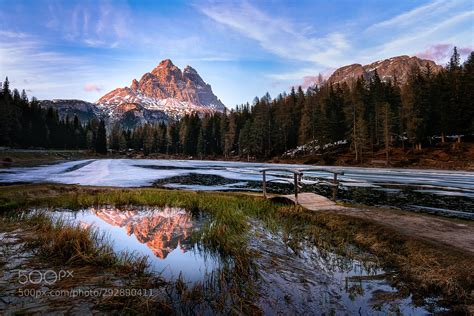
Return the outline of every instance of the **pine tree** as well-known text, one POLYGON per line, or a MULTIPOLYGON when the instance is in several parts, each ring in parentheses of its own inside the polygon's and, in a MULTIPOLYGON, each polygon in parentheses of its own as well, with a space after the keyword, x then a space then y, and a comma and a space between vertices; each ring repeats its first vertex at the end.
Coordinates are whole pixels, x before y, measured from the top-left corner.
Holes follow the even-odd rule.
POLYGON ((474 106, 473 102, 474 98, 474 52, 471 52, 464 64, 462 73, 460 94, 461 96, 461 112, 463 115, 463 120, 461 123, 461 131, 466 134, 474 134, 474 106))
POLYGON ((315 107, 316 98, 313 94, 311 89, 308 89, 306 96, 304 100, 304 104, 302 112, 300 128, 299 129, 299 143, 304 144, 314 140, 315 138, 315 119, 316 121, 315 112, 316 114, 315 107))
POLYGON ((458 70, 460 67, 460 58, 456 45, 453 49, 453 51, 452 55, 448 64, 448 70, 451 71, 458 70))
POLYGON ((384 102, 381 106, 381 110, 380 108, 382 114, 381 119, 381 123, 383 130, 383 136, 385 148, 386 158, 386 162, 388 165, 389 161, 389 155, 391 143, 391 138, 393 123, 392 119, 393 117, 391 110, 390 104, 388 102, 384 102))
POLYGON ((428 122, 430 107, 428 95, 429 93, 428 84, 428 80, 420 70, 419 68, 413 68, 411 72, 408 83, 405 87, 404 110, 405 115, 407 132, 408 136, 415 146, 416 149, 421 150, 422 143, 425 141, 428 135, 428 122))
POLYGON ((153 152, 155 140, 153 131, 152 127, 148 124, 146 124, 143 129, 143 149, 144 155, 147 155, 153 152))
POLYGON ((4 82, 3 81, 2 97, 0 100, 0 144, 4 146, 11 146, 11 140, 10 136, 12 127, 12 115, 13 99, 10 91, 8 78, 7 76, 4 82))
POLYGON ((95 145, 95 149, 97 153, 102 154, 106 154, 107 152, 107 138, 105 124, 104 120, 100 120, 97 132, 97 136, 95 145))
POLYGON ((229 114, 228 125, 227 130, 224 136, 224 149, 223 147, 224 155, 225 157, 229 157, 235 149, 236 144, 239 131, 238 132, 237 119, 237 115, 235 112, 231 112, 230 116, 229 114))
POLYGON ((365 119, 365 104, 364 102, 366 98, 365 82, 362 77, 357 80, 353 89, 351 102, 352 106, 351 138, 354 151, 355 155, 355 159, 358 163, 364 160, 364 153, 367 149, 368 135, 367 121, 365 119))

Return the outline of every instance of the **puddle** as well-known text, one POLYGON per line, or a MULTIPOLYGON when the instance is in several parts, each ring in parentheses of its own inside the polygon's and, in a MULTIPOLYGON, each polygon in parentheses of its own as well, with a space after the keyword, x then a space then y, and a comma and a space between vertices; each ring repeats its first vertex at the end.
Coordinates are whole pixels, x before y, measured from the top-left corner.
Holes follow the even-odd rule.
POLYGON ((193 215, 184 209, 167 207, 163 208, 151 207, 139 207, 135 206, 128 208, 105 207, 84 209, 79 211, 61 210, 56 210, 52 213, 54 217, 77 223, 84 227, 91 226, 108 235, 115 251, 120 252, 124 251, 133 252, 141 256, 148 256, 151 272, 160 273, 165 279, 175 280, 181 275, 185 281, 190 282, 201 281, 207 276, 220 267, 220 260, 198 245, 193 239, 193 233, 197 232, 206 220, 202 215, 193 215))
POLYGON ((375 261, 368 259, 363 261, 354 259, 321 249, 309 242, 304 240, 298 242, 295 250, 289 247, 280 233, 274 233, 270 232, 258 224, 254 224, 253 232, 257 237, 251 241, 251 246, 258 254, 255 259, 261 277, 260 282, 260 288, 261 296, 258 303, 266 314, 273 314, 276 310, 283 314, 306 314, 310 311, 318 311, 318 314, 335 315, 388 315, 414 315, 436 313, 447 311, 435 302, 422 302, 423 306, 418 306, 414 303, 410 294, 404 293, 391 285, 390 280, 395 274, 380 268, 375 261))

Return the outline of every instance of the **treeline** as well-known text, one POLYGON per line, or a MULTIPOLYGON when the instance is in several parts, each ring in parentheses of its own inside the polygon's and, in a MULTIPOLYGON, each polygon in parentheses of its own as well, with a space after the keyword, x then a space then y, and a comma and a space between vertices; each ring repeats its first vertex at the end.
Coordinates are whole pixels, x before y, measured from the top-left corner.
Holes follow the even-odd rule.
POLYGON ((201 117, 196 114, 154 125, 148 124, 127 131, 118 126, 111 126, 107 137, 104 122, 93 120, 82 126, 77 117, 60 119, 58 113, 52 109, 42 109, 34 98, 30 102, 23 90, 21 94, 16 90, 10 91, 8 80, 4 82, 0 97, 0 146, 36 147, 74 149, 90 149, 105 153, 108 147, 113 150, 122 151, 130 148, 147 154, 154 153, 177 154, 199 157, 253 157, 261 159, 278 156, 298 146, 312 142, 320 145, 346 140, 356 161, 362 161, 372 156, 377 151, 384 149, 388 160, 392 146, 404 146, 419 149, 432 143, 435 135, 444 143, 446 135, 471 135, 474 131, 474 52, 462 66, 455 47, 450 61, 442 71, 435 72, 427 65, 426 69, 412 69, 407 82, 401 86, 395 81, 383 81, 376 72, 368 81, 361 77, 351 84, 326 84, 303 91, 301 87, 272 99, 268 93, 261 98, 255 98, 253 104, 244 104, 228 112, 201 117))
POLYGON ((8 78, 6 78, 0 91, 0 146, 27 148, 70 149, 85 149, 94 150, 100 153, 106 153, 107 151, 105 122, 101 121, 93 120, 84 125, 79 120, 76 115, 72 118, 67 117, 60 119, 58 112, 52 108, 47 109, 40 107, 39 102, 33 97, 30 102, 25 91, 20 92, 16 89, 10 90, 8 78))
POLYGON ((201 157, 216 156, 235 156, 263 158, 274 157, 303 144, 314 142, 321 144, 347 140, 356 160, 361 161, 370 156, 377 150, 384 149, 388 160, 391 146, 411 146, 416 149, 421 149, 423 145, 431 145, 434 136, 439 136, 444 143, 446 135, 465 135, 474 133, 474 73, 473 68, 474 56, 472 52, 465 63, 461 66, 456 47, 449 63, 442 71, 435 73, 428 65, 423 71, 417 68, 412 69, 407 83, 400 87, 396 81, 382 81, 376 73, 368 82, 361 77, 350 85, 343 83, 310 88, 305 92, 300 88, 272 99, 268 94, 261 98, 256 98, 252 105, 244 104, 227 113, 201 117, 194 115, 187 116, 179 121, 172 121, 167 124, 145 125, 130 131, 123 131, 117 126, 112 129, 110 137, 110 147, 116 150, 130 148, 150 153, 182 154, 201 157))

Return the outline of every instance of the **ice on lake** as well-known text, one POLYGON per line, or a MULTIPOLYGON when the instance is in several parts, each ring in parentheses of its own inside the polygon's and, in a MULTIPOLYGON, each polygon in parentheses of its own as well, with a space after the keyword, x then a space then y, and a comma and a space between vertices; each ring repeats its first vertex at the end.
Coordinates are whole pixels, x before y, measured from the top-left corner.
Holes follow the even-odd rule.
MULTIPOLYGON (((198 190, 260 190, 261 176, 260 169, 273 167, 305 169, 315 166, 291 164, 275 164, 217 161, 182 160, 126 159, 98 159, 94 160, 82 160, 25 168, 12 168, 0 170, 0 183, 55 183, 100 186, 133 187, 151 186, 155 184, 168 188, 198 190)), ((398 190, 404 191, 396 195, 407 200, 415 199, 418 205, 421 194, 436 200, 432 203, 428 201, 427 206, 432 207, 452 208, 473 213, 472 207, 474 198, 474 172, 414 169, 339 167, 321 167, 327 170, 342 170, 345 174, 339 177, 342 187, 352 191, 365 189, 371 194, 383 192, 388 193, 398 190), (463 200, 461 206, 453 205, 454 198, 463 200), (448 205, 437 203, 436 199, 443 199, 449 201, 448 205)), ((311 176, 331 179, 332 175, 324 172, 305 173, 302 184, 311 185, 315 183, 311 176)), ((266 178, 276 181, 290 179, 293 175, 273 173, 266 178)), ((357 200, 353 193, 347 200, 357 200)), ((407 201, 412 205, 414 201, 407 201)))

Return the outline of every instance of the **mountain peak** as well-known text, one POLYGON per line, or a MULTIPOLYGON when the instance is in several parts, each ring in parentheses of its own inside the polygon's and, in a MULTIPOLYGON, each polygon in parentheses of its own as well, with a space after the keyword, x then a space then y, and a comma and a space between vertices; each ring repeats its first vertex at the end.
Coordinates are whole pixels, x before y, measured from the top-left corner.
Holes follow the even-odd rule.
POLYGON ((162 60, 159 64, 158 67, 173 67, 174 65, 170 59, 166 59, 162 60))
POLYGON ((130 87, 133 91, 134 91, 138 90, 139 86, 139 82, 135 79, 134 78, 130 87))
POLYGON ((186 114, 195 113, 199 113, 203 114, 217 112, 215 111, 223 112, 226 108, 213 92, 211 86, 204 81, 195 69, 190 66, 186 66, 182 72, 170 59, 165 59, 156 67, 150 72, 144 74, 139 81, 134 79, 130 87, 119 88, 108 93, 96 102, 108 112, 112 118, 117 117, 118 120, 123 116, 125 112, 132 110, 142 112, 137 114, 138 119, 148 121, 147 117, 156 116, 161 119, 164 115, 158 115, 158 111, 168 117, 180 117, 186 114))
POLYGON ((193 73, 197 74, 197 71, 192 67, 188 65, 184 68, 183 73, 193 73))

